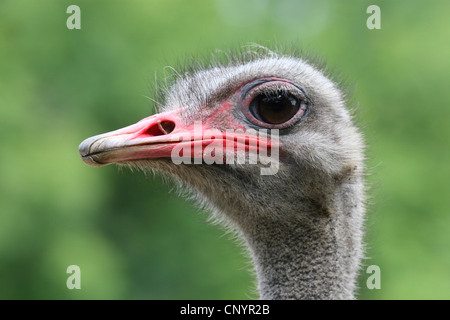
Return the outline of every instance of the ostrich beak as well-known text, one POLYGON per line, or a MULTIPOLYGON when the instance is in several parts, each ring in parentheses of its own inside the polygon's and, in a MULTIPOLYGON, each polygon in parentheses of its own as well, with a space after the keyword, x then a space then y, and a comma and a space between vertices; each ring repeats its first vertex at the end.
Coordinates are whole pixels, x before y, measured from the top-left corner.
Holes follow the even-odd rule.
POLYGON ((88 138, 79 145, 79 153, 86 164, 92 166, 101 166, 113 163, 120 163, 146 159, 165 158, 200 159, 213 158, 217 160, 217 148, 214 153, 204 151, 213 143, 223 151, 220 156, 224 161, 230 151, 260 152, 263 147, 265 152, 278 142, 259 135, 256 131, 250 134, 241 132, 237 133, 222 132, 205 124, 197 123, 186 125, 180 119, 178 111, 172 111, 153 115, 143 119, 135 124, 113 131, 88 138))

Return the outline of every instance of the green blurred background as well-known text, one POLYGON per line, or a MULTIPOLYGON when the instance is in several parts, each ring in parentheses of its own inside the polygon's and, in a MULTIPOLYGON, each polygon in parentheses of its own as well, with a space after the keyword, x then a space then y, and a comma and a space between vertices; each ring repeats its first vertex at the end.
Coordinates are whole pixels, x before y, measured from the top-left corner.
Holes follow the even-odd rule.
POLYGON ((360 299, 450 299, 450 240, 449 189, 450 44, 449 1, 218 1, 31 1, 1 0, 0 9, 0 299, 247 299, 255 297, 249 261, 223 231, 207 223, 207 216, 176 195, 159 179, 111 166, 96 168, 85 166, 78 155, 77 145, 87 137, 131 124, 153 112, 152 102, 144 96, 151 95, 155 74, 163 74, 165 65, 175 65, 186 56, 201 55, 250 43, 295 45, 320 56, 336 71, 344 75, 353 86, 353 103, 358 106, 358 118, 368 141, 371 194, 367 225, 367 265, 375 264, 381 267, 381 290, 370 290, 364 285, 368 275, 362 269, 360 299), (66 29, 67 7, 76 3, 81 9, 81 30, 66 29), (73 263, 81 267, 81 290, 68 290, 66 268, 73 263), (377 3, 381 9, 381 30, 368 30, 366 7, 377 3))

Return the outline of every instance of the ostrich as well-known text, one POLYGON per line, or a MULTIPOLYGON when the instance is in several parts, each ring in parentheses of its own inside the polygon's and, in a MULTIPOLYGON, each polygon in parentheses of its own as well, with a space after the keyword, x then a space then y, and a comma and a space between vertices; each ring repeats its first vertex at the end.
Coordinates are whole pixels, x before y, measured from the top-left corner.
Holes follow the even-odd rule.
POLYGON ((160 113, 147 117, 133 125, 86 139, 79 145, 79 152, 86 165, 101 166, 113 163, 148 169, 170 176, 182 187, 193 193, 198 201, 210 211, 213 217, 237 233, 247 248, 255 267, 259 299, 354 299, 358 270, 363 253, 364 187, 364 145, 362 135, 354 124, 350 113, 346 107, 343 93, 324 71, 300 56, 269 51, 252 55, 238 54, 228 56, 226 62, 211 62, 176 74, 172 83, 163 90, 160 113), (236 161, 239 150, 248 159, 251 155, 258 154, 256 163, 236 161), (208 150, 212 142, 226 150, 222 154, 217 147, 215 153, 208 150), (270 152, 279 156, 267 160, 270 152), (276 168, 271 172, 262 172, 270 167, 276 168), (213 134, 205 134, 214 128, 213 134))

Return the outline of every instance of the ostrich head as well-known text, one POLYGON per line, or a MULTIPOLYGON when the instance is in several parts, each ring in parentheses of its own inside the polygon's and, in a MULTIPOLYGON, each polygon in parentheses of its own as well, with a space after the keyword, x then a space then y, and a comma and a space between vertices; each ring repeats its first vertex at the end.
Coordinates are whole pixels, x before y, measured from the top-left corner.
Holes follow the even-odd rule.
POLYGON ((354 297, 355 280, 362 251, 362 225, 364 208, 363 161, 363 141, 346 107, 342 92, 323 72, 299 57, 272 53, 258 55, 248 59, 232 59, 226 63, 217 63, 178 75, 172 85, 166 88, 160 114, 153 115, 125 128, 89 138, 81 143, 79 151, 85 164, 99 166, 114 163, 152 169, 170 176, 194 193, 202 204, 206 205, 215 217, 237 232, 247 246, 254 262, 260 295, 264 299, 348 299, 354 297))

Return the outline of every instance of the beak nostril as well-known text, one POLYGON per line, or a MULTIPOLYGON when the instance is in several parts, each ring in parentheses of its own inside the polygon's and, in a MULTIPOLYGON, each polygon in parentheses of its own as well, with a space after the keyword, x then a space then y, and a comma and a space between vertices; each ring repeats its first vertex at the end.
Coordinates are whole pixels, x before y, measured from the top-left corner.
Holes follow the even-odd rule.
POLYGON ((171 121, 163 121, 159 123, 159 125, 160 129, 166 134, 170 134, 175 128, 175 123, 171 121))
POLYGON ((170 134, 174 129, 175 127, 175 123, 171 121, 166 120, 164 121, 159 121, 148 127, 145 131, 140 134, 140 136, 144 135, 151 136, 158 136, 170 134))

